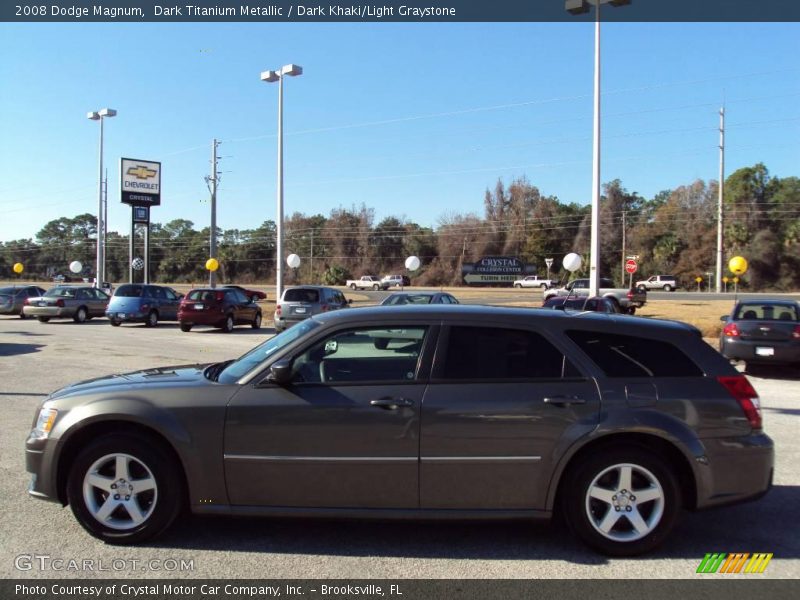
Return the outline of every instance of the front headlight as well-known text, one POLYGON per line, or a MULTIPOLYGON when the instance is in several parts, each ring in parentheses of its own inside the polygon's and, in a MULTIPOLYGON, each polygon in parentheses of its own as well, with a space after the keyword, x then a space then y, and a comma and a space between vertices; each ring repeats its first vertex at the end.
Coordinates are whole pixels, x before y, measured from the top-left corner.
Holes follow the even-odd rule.
POLYGON ((56 419, 58 411, 52 408, 42 408, 39 413, 36 424, 32 433, 32 437, 43 438, 48 437, 56 419))

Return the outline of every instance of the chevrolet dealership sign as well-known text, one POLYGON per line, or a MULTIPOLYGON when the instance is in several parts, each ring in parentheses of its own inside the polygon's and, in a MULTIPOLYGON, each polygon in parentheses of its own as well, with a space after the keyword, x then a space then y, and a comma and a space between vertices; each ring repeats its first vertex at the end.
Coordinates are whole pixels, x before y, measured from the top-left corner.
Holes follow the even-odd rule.
POLYGON ((161 183, 161 163, 134 159, 121 158, 121 201, 132 206, 153 206, 160 205, 161 183))

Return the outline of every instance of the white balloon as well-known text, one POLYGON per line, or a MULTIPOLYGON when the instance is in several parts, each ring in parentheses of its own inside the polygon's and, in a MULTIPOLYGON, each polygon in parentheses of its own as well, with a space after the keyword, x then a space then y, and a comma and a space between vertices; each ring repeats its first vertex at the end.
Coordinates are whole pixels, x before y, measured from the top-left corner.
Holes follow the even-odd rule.
POLYGON ((72 261, 69 266, 70 271, 73 273, 79 273, 82 271, 83 267, 82 263, 78 261, 72 261))
POLYGON ((421 264, 420 259, 416 256, 409 256, 405 262, 405 267, 410 271, 415 271, 419 268, 421 264))
POLYGON ((287 263, 290 268, 298 268, 301 263, 300 257, 296 254, 290 254, 286 260, 287 263))
POLYGON ((571 272, 573 272, 580 269, 582 262, 581 256, 575 253, 570 253, 565 256, 562 263, 565 269, 571 272))

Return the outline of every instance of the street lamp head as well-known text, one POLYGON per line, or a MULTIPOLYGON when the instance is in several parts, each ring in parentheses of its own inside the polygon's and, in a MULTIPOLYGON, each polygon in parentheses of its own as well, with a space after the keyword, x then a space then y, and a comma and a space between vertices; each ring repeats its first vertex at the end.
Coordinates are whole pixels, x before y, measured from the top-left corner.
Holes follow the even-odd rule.
POLYGON ((298 76, 303 74, 303 68, 298 65, 290 64, 282 67, 280 71, 281 75, 298 76))
POLYGON ((88 112, 87 114, 87 118, 91 120, 100 120, 100 116, 98 112, 88 112))
POLYGON ((589 4, 586 0, 565 0, 565 8, 570 14, 575 15, 583 14, 589 12, 590 9, 589 4))
POLYGON ((102 117, 113 117, 117 115, 117 111, 113 109, 108 108, 104 108, 99 111, 99 115, 102 117))
POLYGON ((279 74, 275 71, 263 71, 260 77, 262 81, 269 82, 277 82, 280 78, 279 74))

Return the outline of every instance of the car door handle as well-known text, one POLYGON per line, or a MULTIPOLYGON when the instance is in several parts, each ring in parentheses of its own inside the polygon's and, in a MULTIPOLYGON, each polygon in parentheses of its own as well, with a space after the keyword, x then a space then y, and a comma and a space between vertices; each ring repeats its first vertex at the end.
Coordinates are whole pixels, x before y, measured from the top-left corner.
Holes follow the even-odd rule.
POLYGON ((559 406, 568 406, 574 404, 584 404, 587 402, 583 398, 576 396, 553 396, 551 397, 546 397, 543 399, 544 403, 559 406))
POLYGON ((414 404, 412 400, 404 398, 383 398, 379 399, 370 400, 370 405, 388 410, 395 410, 400 407, 406 407, 411 406, 414 404))

